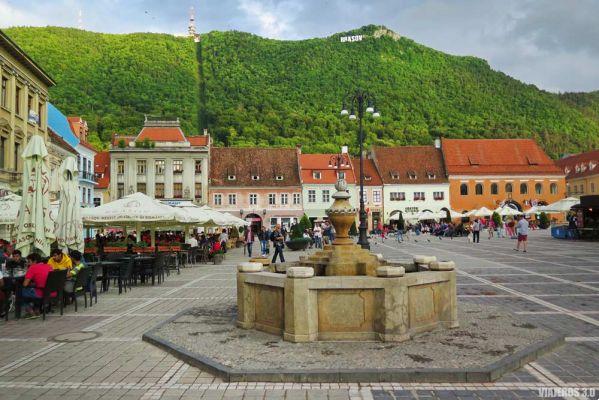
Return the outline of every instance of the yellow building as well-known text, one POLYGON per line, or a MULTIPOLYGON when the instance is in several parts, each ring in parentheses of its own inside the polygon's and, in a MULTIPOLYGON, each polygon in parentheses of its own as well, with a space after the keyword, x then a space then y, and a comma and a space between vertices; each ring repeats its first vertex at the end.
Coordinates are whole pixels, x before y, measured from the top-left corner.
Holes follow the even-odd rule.
POLYGON ((566 157, 555 162, 562 169, 566 176, 566 188, 568 196, 579 197, 585 195, 595 195, 599 194, 599 150, 596 150, 588 152, 566 157))
POLYGON ((0 190, 7 190, 16 191, 20 189, 23 166, 23 162, 20 155, 30 137, 34 134, 40 134, 48 141, 47 126, 47 112, 48 88, 55 84, 52 78, 45 72, 18 46, 5 34, 5 33, 0 30, 0 73, 1 77, 0 98, 0 190))

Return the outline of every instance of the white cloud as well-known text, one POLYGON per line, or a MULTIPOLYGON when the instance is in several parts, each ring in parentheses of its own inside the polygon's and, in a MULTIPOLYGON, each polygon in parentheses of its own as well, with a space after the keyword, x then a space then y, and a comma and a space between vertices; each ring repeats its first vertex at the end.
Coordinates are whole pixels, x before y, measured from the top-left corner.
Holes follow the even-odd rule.
POLYGON ((248 22, 257 26, 261 35, 271 38, 290 38, 296 36, 292 23, 294 18, 294 14, 301 10, 301 5, 295 2, 285 1, 281 2, 253 0, 239 0, 238 8, 246 14, 248 22))
POLYGON ((37 25, 42 24, 42 19, 41 19, 20 7, 18 8, 4 0, 0 0, 0 27, 20 26, 31 25, 37 25))

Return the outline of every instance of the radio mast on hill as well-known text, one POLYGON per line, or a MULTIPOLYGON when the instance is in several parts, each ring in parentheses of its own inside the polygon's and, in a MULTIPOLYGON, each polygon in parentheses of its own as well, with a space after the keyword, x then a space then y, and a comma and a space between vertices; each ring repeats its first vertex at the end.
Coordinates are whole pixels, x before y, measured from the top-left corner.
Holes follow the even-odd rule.
POLYGON ((191 5, 189 13, 190 15, 188 29, 188 35, 193 38, 196 43, 200 41, 200 35, 196 32, 195 17, 195 13, 193 5, 192 7, 191 5))

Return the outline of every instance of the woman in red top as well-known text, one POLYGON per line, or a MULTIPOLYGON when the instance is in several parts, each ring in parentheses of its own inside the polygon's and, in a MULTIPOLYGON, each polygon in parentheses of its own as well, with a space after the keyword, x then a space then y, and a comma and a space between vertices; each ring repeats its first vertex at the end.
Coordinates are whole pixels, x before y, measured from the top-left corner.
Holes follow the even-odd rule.
POLYGON ((32 318, 39 317, 39 311, 34 309, 31 301, 41 299, 43 296, 43 290, 45 286, 48 275, 52 270, 51 266, 45 263, 42 263, 40 255, 36 253, 32 253, 27 256, 28 270, 27 270, 23 284, 22 294, 23 302, 28 303, 26 306, 26 318, 32 318))

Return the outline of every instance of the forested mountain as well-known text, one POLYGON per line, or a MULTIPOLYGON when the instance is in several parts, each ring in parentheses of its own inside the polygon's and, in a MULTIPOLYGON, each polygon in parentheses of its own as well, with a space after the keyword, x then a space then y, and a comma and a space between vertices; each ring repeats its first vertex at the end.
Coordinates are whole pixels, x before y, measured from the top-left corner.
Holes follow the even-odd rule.
POLYGON ((51 92, 53 102, 66 113, 83 115, 105 143, 112 132, 133 133, 140 129, 144 113, 180 116, 186 133, 197 133, 206 125, 218 144, 241 146, 287 146, 302 143, 305 151, 336 151, 340 145, 349 144, 355 150, 357 124, 339 116, 344 94, 360 86, 375 94, 382 118, 364 123, 369 144, 430 144, 434 137, 535 137, 552 156, 599 147, 599 92, 561 95, 546 92, 491 69, 485 61, 477 58, 453 56, 428 48, 376 25, 323 38, 295 41, 272 40, 241 32, 211 32, 203 35, 198 45, 188 38, 157 34, 118 35, 94 33, 65 28, 13 28, 5 31, 55 78, 58 84, 51 92), (342 43, 340 36, 363 33, 363 41, 342 43))

